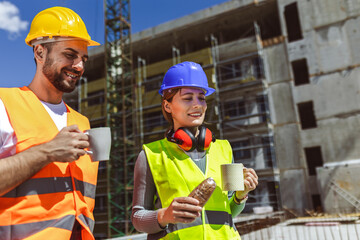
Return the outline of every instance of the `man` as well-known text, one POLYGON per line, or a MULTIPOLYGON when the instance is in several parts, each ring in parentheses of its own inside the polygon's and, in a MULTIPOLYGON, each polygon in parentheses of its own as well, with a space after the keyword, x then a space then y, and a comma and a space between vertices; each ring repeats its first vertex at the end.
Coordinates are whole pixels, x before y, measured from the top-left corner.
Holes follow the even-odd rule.
POLYGON ((53 7, 38 13, 33 19, 29 33, 25 41, 29 45, 33 47, 36 66, 36 73, 28 87, 0 89, 0 239, 94 239, 92 232, 94 224, 93 210, 94 206, 98 164, 91 161, 85 150, 89 146, 88 137, 83 131, 90 128, 88 119, 67 106, 62 100, 63 93, 73 91, 84 70, 84 65, 88 58, 87 46, 100 45, 91 39, 81 18, 72 10, 62 7, 53 7))

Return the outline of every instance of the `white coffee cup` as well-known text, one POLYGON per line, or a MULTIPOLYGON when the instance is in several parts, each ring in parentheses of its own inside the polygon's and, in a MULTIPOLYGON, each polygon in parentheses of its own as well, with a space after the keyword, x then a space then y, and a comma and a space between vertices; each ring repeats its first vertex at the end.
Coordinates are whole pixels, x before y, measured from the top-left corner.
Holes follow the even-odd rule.
POLYGON ((221 170, 222 190, 227 191, 243 191, 244 189, 244 181, 243 168, 244 168, 242 163, 234 163, 230 164, 222 164, 221 166, 221 170))
POLYGON ((85 131, 84 133, 88 135, 89 136, 89 140, 90 146, 88 151, 87 152, 91 157, 92 162, 99 161, 109 160, 110 156, 111 142, 111 132, 109 127, 100 127, 98 128, 93 128, 85 131))

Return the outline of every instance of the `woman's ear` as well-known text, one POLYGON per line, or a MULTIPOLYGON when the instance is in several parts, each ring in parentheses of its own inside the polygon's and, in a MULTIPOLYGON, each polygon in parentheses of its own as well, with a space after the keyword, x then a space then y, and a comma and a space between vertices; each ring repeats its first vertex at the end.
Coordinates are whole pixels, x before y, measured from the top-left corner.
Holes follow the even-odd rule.
POLYGON ((167 113, 171 113, 171 104, 166 100, 164 100, 164 108, 167 113))

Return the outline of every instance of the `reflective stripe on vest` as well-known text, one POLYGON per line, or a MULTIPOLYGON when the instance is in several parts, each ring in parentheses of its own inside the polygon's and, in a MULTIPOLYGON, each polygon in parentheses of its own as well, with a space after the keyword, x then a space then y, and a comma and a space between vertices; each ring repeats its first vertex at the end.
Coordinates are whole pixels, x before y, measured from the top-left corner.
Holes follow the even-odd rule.
MULTIPOLYGON (((23 239, 30 235, 34 234, 49 227, 63 229, 67 230, 72 231, 73 225, 75 221, 75 215, 68 215, 58 219, 49 220, 31 223, 21 224, 15 224, 10 226, 0 227, 0 240, 5 239, 3 240, 14 239, 23 239)), ((85 215, 80 215, 79 217, 82 222, 88 225, 91 230, 93 230, 95 222, 91 219, 84 216, 85 215)))
POLYGON ((96 185, 79 180, 75 178, 74 178, 76 190, 80 191, 83 196, 88 197, 94 199, 95 199, 96 187, 96 185))
MULTIPOLYGON (((59 177, 55 178, 40 178, 30 179, 23 183, 18 187, 14 189, 2 196, 2 197, 6 198, 25 197, 23 196, 44 194, 60 192, 70 192, 74 190, 72 185, 72 181, 71 177, 59 177)), ((81 191, 82 195, 90 198, 95 199, 95 195, 96 185, 84 182, 77 179, 74 179, 76 190, 81 191)))
MULTIPOLYGON (((233 227, 236 231, 236 228, 233 222, 232 216, 229 214, 225 212, 215 211, 204 211, 205 217, 205 223, 208 224, 227 225, 233 227)), ((185 224, 187 223, 170 224, 168 225, 166 230, 163 231, 166 233, 154 234, 149 234, 152 235, 151 239, 158 239, 162 238, 156 235, 161 235, 162 237, 169 233, 177 231, 183 229, 202 225, 202 217, 198 217, 191 223, 185 224)))
POLYGON ((80 222, 82 222, 87 226, 88 226, 91 231, 92 232, 94 228, 95 222, 94 220, 90 218, 85 216, 85 215, 82 214, 77 217, 82 221, 80 222))
MULTIPOLYGON (((93 211, 95 202, 95 192, 97 177, 98 163, 93 163, 88 155, 84 155, 76 161, 69 163, 55 162, 47 165, 32 177, 0 198, 0 231, 11 231, 11 237, 18 231, 28 238, 44 239, 49 238, 57 234, 57 228, 66 239, 68 228, 72 229, 73 221, 67 221, 66 224, 71 224, 71 227, 54 227, 50 223, 61 223, 57 220, 70 215, 82 225, 82 233, 83 239, 94 239, 92 232, 94 225, 93 211), (37 233, 33 233, 27 226, 35 226, 37 233)), ((34 93, 26 87, 5 89, 0 88, 0 97, 3 102, 17 139, 16 149, 17 153, 39 144, 47 142, 56 136, 59 131, 44 107, 34 93)), ((90 128, 88 119, 67 106, 67 126, 76 124, 81 132, 90 128)))
POLYGON ((158 141, 143 145, 149 165, 160 200, 163 207, 168 207, 175 197, 179 197, 188 196, 191 191, 200 183, 208 177, 212 177, 215 181, 217 185, 215 190, 203 209, 203 213, 201 218, 197 218, 194 223, 170 225, 166 230, 154 235, 152 234, 150 239, 215 239, 212 237, 218 237, 218 239, 240 239, 239 234, 233 226, 231 212, 227 192, 221 190, 221 179, 220 164, 232 163, 232 150, 227 140, 216 140, 216 142, 212 143, 206 154, 206 173, 204 174, 190 158, 175 144, 165 139, 158 141))
POLYGON ((68 215, 58 219, 49 220, 38 222, 22 224, 16 224, 9 226, 0 227, 0 239, 23 239, 29 236, 49 227, 51 227, 63 229, 71 231, 74 223, 75 221, 75 216, 73 215, 68 215))

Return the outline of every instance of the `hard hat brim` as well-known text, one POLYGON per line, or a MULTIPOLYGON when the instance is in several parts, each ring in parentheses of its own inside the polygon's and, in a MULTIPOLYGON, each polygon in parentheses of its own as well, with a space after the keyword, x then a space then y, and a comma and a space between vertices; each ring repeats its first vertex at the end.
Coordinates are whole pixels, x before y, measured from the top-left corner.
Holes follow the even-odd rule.
POLYGON ((51 42, 65 41, 72 40, 78 40, 87 42, 87 46, 97 46, 101 45, 101 44, 95 41, 87 39, 76 37, 71 37, 55 36, 51 36, 49 37, 45 37, 45 39, 38 39, 40 40, 34 39, 29 40, 27 39, 29 38, 25 39, 26 44, 31 47, 39 44, 51 42))
POLYGON ((85 40, 88 42, 88 46, 97 46, 101 45, 101 44, 95 41, 91 40, 85 40))
POLYGON ((173 86, 162 88, 159 90, 159 93, 162 97, 163 95, 163 91, 168 90, 166 89, 179 88, 190 87, 195 88, 199 88, 204 90, 205 92, 205 96, 208 96, 215 92, 215 89, 213 88, 201 86, 195 85, 182 85, 180 86, 173 86))

